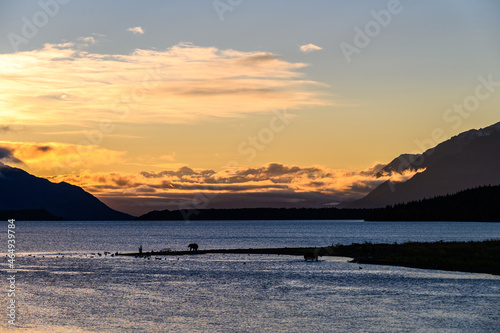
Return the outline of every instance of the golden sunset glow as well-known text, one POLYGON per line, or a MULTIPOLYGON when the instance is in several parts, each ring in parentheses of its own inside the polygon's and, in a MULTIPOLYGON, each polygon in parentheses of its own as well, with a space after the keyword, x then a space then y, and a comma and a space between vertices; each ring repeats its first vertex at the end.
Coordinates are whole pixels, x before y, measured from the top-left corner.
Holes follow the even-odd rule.
POLYGON ((304 74, 296 72, 307 64, 287 62, 277 55, 265 52, 241 52, 233 50, 222 50, 212 47, 198 47, 192 44, 182 43, 163 51, 137 49, 128 55, 90 53, 84 50, 85 46, 77 43, 45 44, 41 50, 0 55, 0 88, 4 96, 1 107, 6 118, 15 116, 13 123, 33 122, 39 125, 68 125, 91 126, 94 122, 105 121, 119 123, 172 123, 198 121, 208 117, 234 117, 249 113, 268 112, 278 108, 294 108, 317 105, 326 105, 330 103, 320 97, 319 91, 309 91, 309 87, 318 89, 326 85, 303 78, 304 74))
POLYGON ((0 146, 12 151, 13 155, 29 168, 44 172, 53 172, 57 169, 61 172, 66 172, 77 169, 86 168, 102 165, 107 165, 119 163, 124 160, 125 152, 112 151, 92 145, 85 146, 59 143, 40 143, 18 142, 10 142, 0 141, 0 146))
MULTIPOLYGON (((383 165, 377 164, 371 168, 359 171, 326 169, 319 167, 302 168, 297 166, 289 167, 279 164, 271 164, 257 169, 239 166, 231 166, 219 171, 199 169, 195 170, 185 167, 175 170, 166 170, 159 172, 142 172, 137 174, 121 173, 95 173, 88 171, 82 171, 77 175, 62 175, 48 178, 54 182, 66 182, 77 185, 98 196, 105 202, 115 205, 122 201, 150 202, 150 208, 161 208, 167 199, 169 209, 178 209, 195 208, 200 197, 216 203, 222 199, 225 205, 238 206, 238 199, 229 199, 230 194, 259 194, 272 193, 274 198, 284 204, 312 205, 309 196, 313 193, 324 200, 333 195, 344 200, 355 198, 368 193, 374 187, 388 180, 397 181, 404 181, 412 177, 417 171, 392 174, 377 175, 383 165)), ((325 202, 326 207, 336 205, 340 202, 325 202)))
MULTIPOLYGON (((431 10, 446 14, 447 20, 430 17, 427 25, 415 29, 415 22, 422 19, 417 13, 427 11, 429 4, 405 3, 385 27, 377 21, 369 4, 344 4, 341 11, 332 3, 324 2, 285 13, 277 4, 267 4, 269 11, 287 16, 278 29, 277 22, 254 11, 239 10, 222 21, 216 11, 209 15, 192 11, 193 18, 187 21, 166 3, 135 10, 152 19, 120 19, 110 25, 106 14, 91 23, 73 13, 87 10, 84 3, 75 2, 60 7, 68 16, 56 16, 30 34, 24 23, 5 16, 6 37, 0 44, 0 161, 55 182, 63 181, 80 186, 112 206, 136 214, 193 201, 197 193, 219 193, 208 205, 220 207, 271 206, 330 206, 365 195, 385 180, 406 180, 415 173, 376 175, 377 171, 401 153, 420 153, 470 128, 480 128, 497 122, 500 107, 498 21, 492 14, 499 7, 493 4, 445 6, 441 4, 431 10), (157 9, 172 14, 168 19, 156 17, 157 9), (128 209, 133 198, 140 199, 142 206, 128 209), (379 25, 378 33, 366 32, 366 27, 379 25), (466 104, 480 91, 480 97, 474 105, 466 104)), ((110 4, 102 4, 102 12, 114 16, 115 8, 110 4)), ((25 4, 18 9, 33 10, 25 4)), ((179 5, 186 9, 193 5, 179 5)))

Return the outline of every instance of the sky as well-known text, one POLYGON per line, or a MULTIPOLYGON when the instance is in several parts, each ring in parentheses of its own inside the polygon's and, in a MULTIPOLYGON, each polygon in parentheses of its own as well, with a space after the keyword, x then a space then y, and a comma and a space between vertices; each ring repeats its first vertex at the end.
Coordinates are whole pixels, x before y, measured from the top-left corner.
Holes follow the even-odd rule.
POLYGON ((225 207, 328 207, 363 196, 386 179, 405 180, 414 174, 375 176, 382 166, 403 153, 419 153, 465 130, 489 126, 499 121, 500 101, 500 2, 494 0, 420 1, 296 1, 292 0, 106 1, 55 0, 25 1, 8 0, 0 2, 0 161, 55 182, 65 181, 84 188, 115 209, 138 215, 154 209, 225 207))

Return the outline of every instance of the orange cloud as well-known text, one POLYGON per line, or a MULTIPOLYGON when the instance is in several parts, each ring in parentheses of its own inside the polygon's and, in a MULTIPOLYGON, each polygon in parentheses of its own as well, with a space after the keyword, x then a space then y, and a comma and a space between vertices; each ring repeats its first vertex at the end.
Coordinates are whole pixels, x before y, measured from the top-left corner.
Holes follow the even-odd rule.
POLYGON ((134 35, 137 34, 143 35, 144 33, 144 29, 143 31, 142 27, 138 26, 139 27, 132 27, 127 29, 127 31, 132 32, 134 35))
POLYGON ((307 53, 314 51, 322 50, 322 47, 320 47, 316 45, 310 43, 308 44, 302 45, 299 47, 302 52, 307 53))
POLYGON ((316 206, 331 204, 362 197, 386 180, 403 181, 412 177, 417 171, 409 171, 403 174, 396 173, 380 176, 376 175, 384 165, 378 164, 365 170, 354 171, 344 170, 336 170, 319 167, 286 166, 281 164, 274 163, 260 168, 237 167, 224 169, 219 171, 198 169, 183 167, 177 170, 166 170, 158 172, 152 172, 144 171, 136 174, 124 173, 93 173, 89 171, 82 172, 78 175, 63 175, 51 177, 50 181, 57 182, 63 181, 80 186, 104 200, 119 206, 121 198, 133 198, 150 199, 158 203, 162 202, 167 207, 192 203, 193 198, 202 193, 211 200, 223 206, 222 199, 228 200, 227 205, 236 198, 241 198, 259 194, 269 198, 273 204, 279 204, 281 199, 291 204, 296 200, 295 204, 299 206, 302 199, 307 198, 317 200, 316 206), (275 197, 277 202, 270 199, 275 197))
POLYGON ((212 47, 201 47, 182 42, 163 51, 138 49, 129 55, 89 53, 83 49, 94 39, 86 38, 79 43, 47 44, 41 49, 10 54, 0 54, 0 121, 6 124, 33 123, 40 125, 93 125, 98 122, 159 123, 173 123, 199 120, 205 117, 233 117, 252 112, 267 112, 285 107, 289 109, 329 104, 318 90, 324 85, 307 79, 298 71, 307 65, 303 63, 292 63, 275 54, 263 52, 243 52, 229 49, 223 50, 212 47))
POLYGON ((67 172, 71 170, 99 165, 110 165, 116 163, 121 162, 126 153, 124 152, 110 150, 93 145, 78 145, 52 142, 46 143, 12 142, 0 141, 0 147, 8 149, 17 160, 27 166, 27 170, 35 170, 42 173, 47 170, 49 173, 62 172, 67 172))

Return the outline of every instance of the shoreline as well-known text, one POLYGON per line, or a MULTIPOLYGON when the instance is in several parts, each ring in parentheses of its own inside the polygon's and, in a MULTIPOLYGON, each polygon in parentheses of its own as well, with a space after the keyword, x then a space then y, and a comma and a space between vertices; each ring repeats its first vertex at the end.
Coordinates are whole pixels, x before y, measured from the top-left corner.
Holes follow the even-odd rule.
POLYGON ((138 253, 140 252, 119 253, 115 255, 122 256, 140 256, 163 255, 167 256, 190 255, 197 255, 217 253, 238 254, 265 254, 288 255, 303 255, 307 252, 314 251, 321 248, 311 247, 300 247, 290 248, 284 247, 286 248, 258 248, 236 249, 211 249, 192 251, 187 250, 185 251, 172 251, 164 252, 158 251, 146 252, 138 253))
POLYGON ((352 258, 351 263, 385 265, 424 269, 428 269, 474 273, 483 273, 495 275, 500 275, 500 262, 496 259, 500 257, 500 240, 488 240, 484 241, 458 242, 412 242, 397 244, 390 244, 354 243, 350 245, 335 245, 323 247, 303 247, 228 249, 209 249, 193 251, 143 252, 116 253, 116 256, 131 256, 135 257, 197 255, 216 253, 241 254, 266 254, 303 256, 307 254, 314 254, 318 256, 335 256, 352 258))

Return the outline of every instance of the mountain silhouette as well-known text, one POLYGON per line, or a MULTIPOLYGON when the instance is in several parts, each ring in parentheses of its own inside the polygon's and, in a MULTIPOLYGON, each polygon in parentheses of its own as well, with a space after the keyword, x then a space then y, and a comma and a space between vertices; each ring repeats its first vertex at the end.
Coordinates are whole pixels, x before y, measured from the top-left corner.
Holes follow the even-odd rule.
POLYGON ((13 219, 17 221, 56 221, 63 220, 62 218, 51 214, 43 209, 25 209, 21 210, 0 210, 0 220, 7 221, 5 220, 13 219))
POLYGON ((14 168, 6 165, 0 162, 0 210, 21 210, 34 209, 38 210, 43 209, 51 214, 62 218, 66 220, 131 220, 132 216, 112 209, 107 206, 98 199, 81 188, 64 182, 58 183, 53 183, 48 180, 34 176, 18 168, 14 168))
POLYGON ((377 176, 408 171, 423 170, 405 182, 397 183, 389 181, 384 182, 364 197, 344 206, 351 208, 374 208, 381 207, 455 193, 467 189, 487 185, 500 185, 500 122, 491 126, 477 130, 469 130, 449 139, 426 151, 422 154, 404 154, 393 160, 380 171, 377 176))
POLYGON ((344 220, 349 219, 361 220, 372 214, 374 210, 368 209, 349 209, 327 208, 237 208, 233 209, 222 209, 178 210, 172 210, 152 211, 136 218, 136 220, 232 220, 330 220, 335 219, 344 220))

